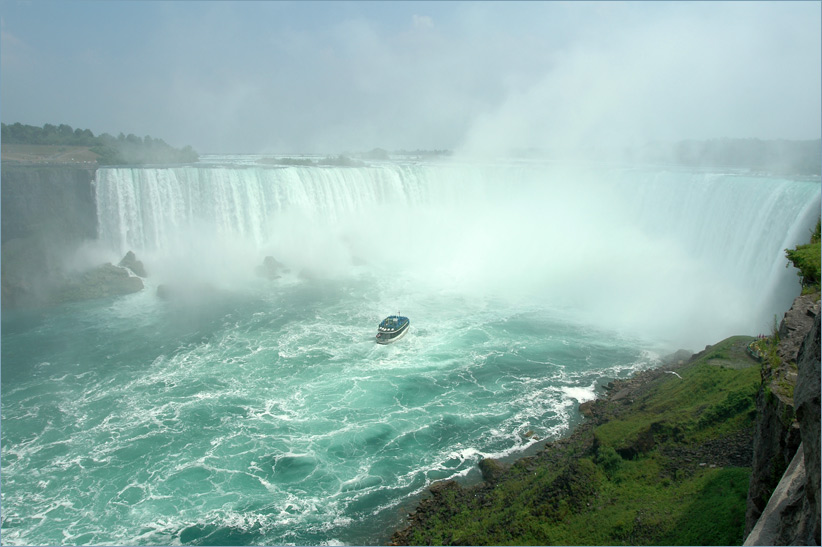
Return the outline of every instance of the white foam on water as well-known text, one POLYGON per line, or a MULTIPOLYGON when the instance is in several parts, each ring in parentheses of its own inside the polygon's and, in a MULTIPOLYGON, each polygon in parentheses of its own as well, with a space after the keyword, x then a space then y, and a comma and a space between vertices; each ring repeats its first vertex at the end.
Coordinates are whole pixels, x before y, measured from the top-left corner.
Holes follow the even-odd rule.
POLYGON ((579 403, 582 403, 596 399, 595 385, 592 385, 588 387, 565 387, 561 388, 563 393, 568 397, 579 403))

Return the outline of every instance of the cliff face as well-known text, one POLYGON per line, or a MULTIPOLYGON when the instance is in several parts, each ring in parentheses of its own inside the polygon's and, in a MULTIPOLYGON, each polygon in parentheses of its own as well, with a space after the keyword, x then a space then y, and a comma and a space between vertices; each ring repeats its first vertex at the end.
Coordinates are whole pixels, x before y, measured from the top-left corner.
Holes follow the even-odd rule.
POLYGON ((14 239, 36 235, 54 239, 61 243, 96 237, 96 213, 93 183, 97 169, 65 165, 55 166, 2 166, 2 243, 14 239))
POLYGON ((64 257, 73 252, 83 241, 96 238, 97 229, 94 187, 95 169, 66 165, 44 166, 12 166, 3 164, 0 203, 2 207, 2 303, 4 308, 13 307, 35 303, 39 294, 60 276, 64 257))
POLYGON ((820 320, 818 295, 798 297, 780 325, 780 366, 763 365, 761 386, 757 398, 757 423, 746 519, 746 545, 820 545, 820 437, 820 320))
POLYGON ((822 356, 820 349, 820 316, 818 313, 811 330, 800 349, 798 365, 799 375, 794 395, 803 446, 803 453, 806 477, 805 495, 803 502, 803 512, 807 517, 805 528, 802 539, 806 540, 806 544, 820 545, 820 512, 822 508, 820 504, 820 363, 822 356))

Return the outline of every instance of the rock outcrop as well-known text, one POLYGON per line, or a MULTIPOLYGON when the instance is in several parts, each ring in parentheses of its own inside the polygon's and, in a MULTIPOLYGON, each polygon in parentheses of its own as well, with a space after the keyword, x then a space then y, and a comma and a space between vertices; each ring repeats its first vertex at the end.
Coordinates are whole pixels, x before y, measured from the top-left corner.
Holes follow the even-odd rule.
POLYGON ((3 244, 12 239, 35 237, 39 239, 47 239, 54 243, 54 247, 47 250, 55 250, 69 244, 95 238, 97 234, 94 182, 96 172, 93 168, 69 166, 13 166, 4 164, 2 168, 2 197, 0 201, 2 225, 1 235, 3 244))
POLYGON ((143 264, 142 261, 137 260, 136 256, 132 251, 128 251, 118 265, 127 268, 138 277, 147 278, 147 273, 143 264))
POLYGON ((820 545, 820 502, 819 498, 820 462, 820 329, 819 302, 815 297, 798 297, 779 328, 781 365, 774 367, 763 363, 762 383, 757 399, 757 423, 746 519, 746 545, 820 545))
POLYGON ((797 418, 800 424, 800 431, 803 444, 803 453, 806 477, 804 514, 808 516, 805 538, 807 544, 820 545, 820 515, 822 508, 820 501, 820 411, 820 363, 822 356, 820 349, 820 315, 817 314, 811 329, 799 352, 797 385, 794 394, 797 418))
POLYGON ((778 331, 780 340, 778 348, 778 354, 784 363, 798 363, 798 356, 800 347, 804 342, 806 335, 810 330, 814 322, 814 318, 819 315, 820 309, 819 294, 797 296, 792 306, 785 314, 778 331))
POLYGON ((78 273, 66 265, 85 242, 97 239, 95 192, 94 183, 96 169, 88 167, 69 165, 9 165, 4 162, 2 186, 2 263, 2 308, 19 308, 108 297, 129 294, 143 289, 142 277, 146 277, 145 268, 131 251, 117 265, 104 264, 78 273))
POLYGON ((283 264, 278 261, 272 256, 266 256, 263 261, 262 265, 257 267, 256 271, 258 276, 271 280, 277 279, 281 277, 281 273, 287 272, 283 264))
POLYGON ((478 466, 480 470, 484 481, 492 483, 496 482, 507 470, 508 466, 495 459, 489 458, 484 458, 479 462, 478 466))
POLYGON ((757 396, 756 404, 757 412, 757 425, 754 437, 754 450, 746 516, 746 534, 752 530, 765 508, 771 495, 791 461, 800 443, 800 434, 798 425, 794 420, 795 413, 792 400, 778 385, 775 391, 772 386, 772 372, 768 371, 763 373, 763 384, 757 396))
POLYGON ((774 545, 810 545, 806 541, 798 540, 797 536, 804 536, 803 511, 806 473, 801 445, 773 493, 768 503, 754 527, 744 542, 743 546, 774 545))
POLYGON ((52 299, 57 302, 67 302, 88 300, 130 294, 142 290, 144 285, 140 277, 133 276, 124 268, 108 263, 86 271, 54 292, 52 299))
POLYGON ((94 168, 71 166, 17 166, 4 163, 2 169, 2 181, 0 201, 2 208, 2 262, 2 308, 17 308, 44 305, 49 292, 63 280, 65 258, 73 254, 82 243, 97 237, 94 185, 95 172, 94 168))

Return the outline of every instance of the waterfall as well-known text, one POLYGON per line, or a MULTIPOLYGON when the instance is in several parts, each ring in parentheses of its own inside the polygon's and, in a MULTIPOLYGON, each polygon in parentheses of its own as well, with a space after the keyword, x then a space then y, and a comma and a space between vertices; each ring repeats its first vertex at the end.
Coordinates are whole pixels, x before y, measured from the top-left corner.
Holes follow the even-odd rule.
POLYGON ((366 167, 270 167, 224 166, 157 168, 106 168, 98 170, 97 203, 100 242, 118 256, 132 249, 148 261, 192 264, 206 255, 211 261, 196 268, 226 275, 252 269, 241 264, 259 262, 267 253, 294 267, 336 276, 354 264, 366 263, 381 271, 402 271, 417 283, 439 290, 444 287, 484 297, 489 295, 577 310, 606 323, 644 330, 660 330, 658 336, 675 338, 674 331, 712 329, 731 334, 764 332, 799 290, 795 273, 786 267, 784 249, 807 241, 820 209, 819 183, 775 178, 668 170, 577 168, 536 164, 405 164, 388 162, 366 167))
POLYGON ((399 169, 374 170, 294 167, 285 169, 267 168, 211 168, 181 167, 166 169, 120 168, 99 170, 98 179, 98 207, 101 238, 118 251, 128 248, 147 250, 166 248, 181 229, 195 225, 206 225, 218 234, 242 239, 263 247, 283 214, 299 213, 305 221, 332 224, 343 216, 374 204, 412 201, 418 188, 412 187, 407 174, 399 169))

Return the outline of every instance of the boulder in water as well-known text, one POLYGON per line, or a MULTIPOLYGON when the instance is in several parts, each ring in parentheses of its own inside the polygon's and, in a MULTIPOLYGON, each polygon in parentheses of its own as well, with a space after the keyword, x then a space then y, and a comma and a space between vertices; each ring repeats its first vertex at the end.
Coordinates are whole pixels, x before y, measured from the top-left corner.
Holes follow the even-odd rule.
POLYGON ((173 289, 169 288, 169 286, 165 284, 158 285, 156 293, 158 297, 164 300, 168 300, 172 297, 174 293, 173 289))
POLYGON ((83 273, 78 277, 70 281, 55 292, 54 299, 59 302, 67 302, 88 300, 130 294, 142 290, 144 286, 141 278, 130 275, 128 270, 110 263, 106 263, 83 273))
POLYGON ((256 271, 259 276, 272 280, 277 279, 281 277, 280 272, 286 271, 283 264, 278 261, 272 256, 266 256, 263 261, 262 265, 258 267, 256 271))
POLYGON ((484 481, 490 483, 496 483, 504 475, 508 468, 509 467, 496 459, 488 458, 483 458, 478 465, 484 481))
POLYGON ((147 277, 146 271, 142 262, 138 260, 135 255, 132 251, 128 251, 121 261, 119 262, 118 266, 127 268, 133 272, 136 275, 143 278, 147 277))

